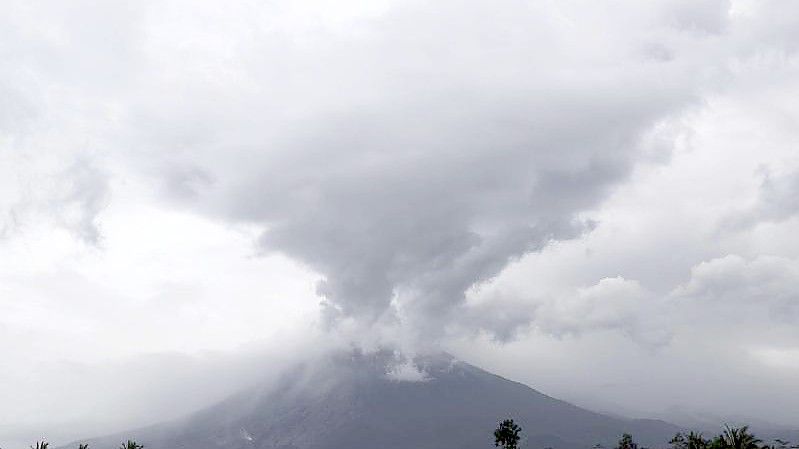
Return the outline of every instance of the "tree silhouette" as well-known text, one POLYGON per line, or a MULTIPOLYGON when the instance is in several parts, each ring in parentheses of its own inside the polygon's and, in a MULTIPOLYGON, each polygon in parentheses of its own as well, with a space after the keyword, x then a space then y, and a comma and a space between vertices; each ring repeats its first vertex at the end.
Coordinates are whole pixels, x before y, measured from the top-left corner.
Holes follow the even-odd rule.
POLYGON ((118 448, 121 449, 142 449, 145 447, 142 445, 137 443, 136 441, 132 440, 127 440, 127 442, 120 444, 122 445, 118 448))
POLYGON ((777 438, 775 438, 774 441, 775 444, 771 445, 765 444, 761 447, 769 449, 799 449, 799 445, 792 445, 790 441, 777 438))
POLYGON ((779 439, 775 439, 776 447, 779 449, 786 449, 790 446, 790 442, 786 440, 779 439))
POLYGON ((755 437, 755 435, 750 432, 748 426, 736 427, 725 425, 724 431, 719 438, 725 449, 759 449, 759 444, 761 440, 755 437))
POLYGON ((47 449, 49 445, 49 443, 44 441, 37 441, 35 444, 35 446, 31 446, 30 445, 31 449, 47 449))
POLYGON ((616 449, 638 449, 638 445, 634 441, 631 434, 624 433, 618 443, 616 449))
POLYGON ((702 434, 691 431, 688 434, 678 433, 669 441, 669 443, 673 449, 708 449, 711 443, 710 440, 705 439, 702 434))
POLYGON ((522 429, 518 425, 514 423, 513 419, 506 419, 500 423, 494 432, 495 442, 495 447, 501 447, 504 449, 517 449, 520 438, 519 434, 522 429))

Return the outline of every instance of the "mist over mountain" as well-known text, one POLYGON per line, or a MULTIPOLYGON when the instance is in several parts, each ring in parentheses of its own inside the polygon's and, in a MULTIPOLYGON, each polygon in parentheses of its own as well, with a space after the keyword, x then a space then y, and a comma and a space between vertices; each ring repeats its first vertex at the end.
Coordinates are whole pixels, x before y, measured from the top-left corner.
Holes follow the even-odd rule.
POLYGON ((387 350, 370 354, 355 351, 326 357, 311 363, 305 363, 289 371, 277 385, 261 385, 243 391, 213 406, 176 421, 89 440, 90 448, 116 447, 123 439, 134 438, 149 449, 191 448, 196 449, 337 449, 367 447, 390 449, 474 449, 492 447, 492 430, 501 419, 512 417, 523 426, 526 446, 565 449, 587 448, 597 443, 609 447, 625 432, 633 433, 643 446, 662 445, 680 428, 662 421, 642 419, 625 419, 592 412, 546 395, 527 386, 498 376, 443 353, 409 358, 387 350))

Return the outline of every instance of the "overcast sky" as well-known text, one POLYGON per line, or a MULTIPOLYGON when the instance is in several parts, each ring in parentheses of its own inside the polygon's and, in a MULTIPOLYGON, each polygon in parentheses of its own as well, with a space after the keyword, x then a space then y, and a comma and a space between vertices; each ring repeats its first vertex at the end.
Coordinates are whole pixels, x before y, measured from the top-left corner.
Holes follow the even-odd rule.
POLYGON ((180 415, 320 348, 352 342, 367 348, 389 346, 412 352, 444 349, 467 361, 580 405, 621 414, 679 419, 744 419, 796 426, 799 421, 799 110, 799 4, 790 0, 678 1, 385 0, 359 1, 0 1, 0 379, 0 445, 51 432, 108 431, 180 415))

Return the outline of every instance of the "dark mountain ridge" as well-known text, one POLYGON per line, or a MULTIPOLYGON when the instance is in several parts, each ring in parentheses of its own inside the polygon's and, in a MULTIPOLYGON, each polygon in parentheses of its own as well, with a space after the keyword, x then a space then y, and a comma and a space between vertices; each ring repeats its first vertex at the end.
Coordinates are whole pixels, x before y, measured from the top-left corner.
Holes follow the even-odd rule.
POLYGON ((510 381, 444 354, 406 358, 389 351, 367 354, 356 351, 349 354, 339 354, 299 366, 287 373, 276 386, 257 386, 241 392, 215 405, 179 420, 87 441, 92 448, 117 448, 120 441, 130 438, 144 444, 147 449, 357 449, 369 447, 384 449, 480 449, 493 447, 492 432, 499 420, 511 416, 524 428, 524 447, 566 449, 588 449, 597 443, 610 448, 624 432, 632 433, 643 446, 662 447, 679 428, 663 421, 640 419, 625 419, 592 412, 548 396, 520 383, 510 381))

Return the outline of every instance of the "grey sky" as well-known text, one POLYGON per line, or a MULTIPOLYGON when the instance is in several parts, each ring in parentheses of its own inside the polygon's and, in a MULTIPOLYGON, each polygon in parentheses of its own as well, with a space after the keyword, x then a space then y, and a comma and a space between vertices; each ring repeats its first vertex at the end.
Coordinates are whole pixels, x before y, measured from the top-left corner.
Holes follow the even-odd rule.
POLYGON ((579 404, 639 415, 741 417, 787 424, 799 421, 799 227, 798 81, 799 6, 789 1, 500 1, 252 2, 143 1, 70 4, 5 0, 0 21, 0 341, 0 403, 17 406, 0 408, 0 445, 45 425, 108 429, 158 420, 210 402, 258 375, 256 359, 282 364, 334 344, 392 345, 411 351, 444 348, 463 358, 579 404), (228 366, 235 382, 215 382, 221 366, 228 366), (173 382, 197 373, 194 383, 173 382))

